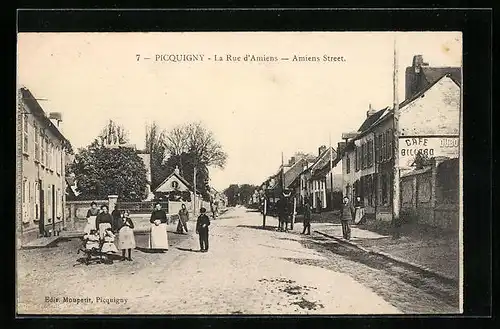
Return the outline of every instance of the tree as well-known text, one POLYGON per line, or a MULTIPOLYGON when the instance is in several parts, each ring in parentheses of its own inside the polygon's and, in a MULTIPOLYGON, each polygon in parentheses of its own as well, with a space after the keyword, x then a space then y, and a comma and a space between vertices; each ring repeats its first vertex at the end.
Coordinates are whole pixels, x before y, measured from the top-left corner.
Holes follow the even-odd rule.
POLYGON ((102 146, 90 145, 89 147, 79 150, 75 157, 75 161, 70 166, 69 170, 75 174, 75 178, 77 182, 77 190, 81 193, 77 198, 86 200, 99 199, 105 199, 110 195, 118 195, 121 200, 128 201, 139 201, 144 197, 146 185, 146 169, 143 161, 132 148, 107 148, 102 146))
POLYGON ((109 120, 106 126, 102 129, 100 133, 91 145, 94 146, 103 146, 107 144, 125 144, 129 142, 128 133, 123 126, 116 123, 112 120, 109 120))
POLYGON ((145 139, 146 151, 150 154, 151 160, 151 189, 153 190, 157 188, 170 173, 165 165, 165 160, 168 155, 166 146, 165 137, 165 131, 161 129, 155 121, 154 123, 146 127, 146 134, 145 139))
MULTIPOLYGON (((221 145, 216 141, 213 133, 207 129, 199 122, 195 122, 175 127, 166 134, 165 145, 168 153, 172 156, 178 156, 184 153, 192 154, 193 161, 197 167, 215 167, 223 169, 225 166, 227 159, 227 155, 223 150, 221 145)), ((180 162, 179 168, 184 172, 184 163, 180 162)))
MULTIPOLYGON (((176 167, 179 167, 180 173, 182 177, 188 181, 191 186, 193 182, 195 159, 195 155, 192 153, 188 153, 184 152, 179 155, 174 155, 169 157, 164 166, 166 172, 170 173, 174 171, 176 167), (183 164, 183 169, 181 170, 180 164, 183 164)), ((197 172, 196 187, 198 192, 200 192, 205 200, 209 200, 209 189, 206 183, 208 179, 209 175, 209 171, 207 167, 203 165, 197 165, 197 172)))
POLYGON ((244 185, 239 186, 239 191, 241 202, 245 204, 248 204, 251 200, 254 193, 259 187, 258 187, 254 185, 246 184, 242 184, 244 185))
POLYGON ((165 136, 165 145, 166 151, 170 156, 167 165, 169 172, 178 166, 183 177, 191 184, 193 183, 193 178, 195 167, 197 172, 196 187, 199 192, 200 191, 205 199, 209 199, 207 182, 209 178, 209 167, 224 168, 227 160, 227 155, 223 150, 221 145, 217 142, 213 133, 206 128, 199 122, 195 122, 177 126, 170 130, 165 136))
POLYGON ((232 184, 227 188, 225 189, 223 193, 226 195, 228 203, 229 206, 233 206, 237 204, 238 204, 238 198, 239 188, 238 184, 232 184))

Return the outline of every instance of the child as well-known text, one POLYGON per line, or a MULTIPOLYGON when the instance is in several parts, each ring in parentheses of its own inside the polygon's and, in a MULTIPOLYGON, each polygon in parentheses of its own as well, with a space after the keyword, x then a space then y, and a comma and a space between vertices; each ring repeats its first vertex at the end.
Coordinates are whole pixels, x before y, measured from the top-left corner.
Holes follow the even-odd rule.
POLYGON ((206 209, 202 207, 200 210, 200 214, 197 220, 196 227, 196 233, 199 234, 200 250, 202 252, 207 252, 208 250, 209 245, 208 240, 208 226, 210 225, 210 221, 208 216, 206 214, 206 209))
POLYGON ((85 248, 86 250, 99 249, 99 237, 96 230, 95 229, 91 229, 89 233, 84 236, 85 244, 85 248))
POLYGON ((125 211, 122 219, 121 228, 119 228, 118 239, 118 246, 122 251, 122 260, 132 261, 131 254, 131 250, 135 248, 136 244, 134 235, 133 231, 134 225, 132 221, 129 216, 129 212, 125 211), (128 251, 128 258, 125 257, 126 251, 128 251))
POLYGON ((105 230, 105 234, 103 239, 104 241, 101 251, 108 254, 111 253, 117 253, 118 251, 116 245, 114 244, 115 236, 112 231, 111 227, 105 230))

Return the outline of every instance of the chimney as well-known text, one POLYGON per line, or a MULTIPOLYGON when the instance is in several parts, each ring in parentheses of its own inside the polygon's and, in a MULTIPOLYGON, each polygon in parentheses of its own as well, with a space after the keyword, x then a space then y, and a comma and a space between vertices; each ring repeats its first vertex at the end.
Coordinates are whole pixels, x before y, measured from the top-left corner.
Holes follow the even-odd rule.
POLYGON ((367 118, 371 116, 376 112, 372 107, 371 102, 369 105, 369 108, 366 114, 367 114, 367 118))
POLYGON ((292 166, 295 162, 295 156, 294 156, 290 158, 289 162, 289 166, 292 166))
POLYGON ((59 112, 50 112, 49 114, 49 118, 52 123, 62 132, 61 130, 62 114, 59 112))
POLYGON ((422 83, 425 83, 425 77, 422 72, 421 68, 430 65, 424 61, 422 55, 413 55, 412 66, 406 68, 405 77, 405 99, 411 98, 415 94, 425 87, 422 83))
POLYGON ((180 171, 177 165, 175 169, 174 168, 174 172, 176 175, 180 175, 180 171))
POLYGON ((322 153, 326 151, 327 147, 325 145, 321 145, 318 150, 318 156, 322 154, 322 153))

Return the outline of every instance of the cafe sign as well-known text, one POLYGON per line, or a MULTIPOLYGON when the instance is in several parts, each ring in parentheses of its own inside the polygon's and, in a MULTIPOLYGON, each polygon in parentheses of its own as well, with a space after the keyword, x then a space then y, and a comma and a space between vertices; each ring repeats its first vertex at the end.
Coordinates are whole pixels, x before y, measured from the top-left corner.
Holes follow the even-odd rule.
POLYGON ((399 138, 399 160, 401 168, 411 167, 417 154, 419 153, 429 158, 441 156, 452 158, 457 158, 459 155, 459 137, 412 137, 410 138, 399 138))

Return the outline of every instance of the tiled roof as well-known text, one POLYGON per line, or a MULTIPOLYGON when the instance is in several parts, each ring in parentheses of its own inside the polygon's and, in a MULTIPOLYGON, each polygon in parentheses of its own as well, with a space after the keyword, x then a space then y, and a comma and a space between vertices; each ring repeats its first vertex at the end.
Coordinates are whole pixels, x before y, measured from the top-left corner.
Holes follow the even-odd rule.
POLYGON ((424 75, 428 83, 431 85, 438 81, 445 75, 449 75, 452 80, 460 86, 461 86, 461 67, 430 67, 422 66, 421 68, 424 75))
POLYGON ((22 87, 20 91, 23 102, 27 105, 32 112, 32 114, 41 120, 51 132, 65 144, 71 149, 71 144, 62 134, 59 130, 46 115, 44 111, 38 102, 29 89, 22 87))
POLYGON ((387 108, 388 107, 385 108, 380 110, 376 112, 372 115, 366 118, 362 125, 359 127, 358 131, 362 132, 369 128, 374 123, 378 120, 387 108))

